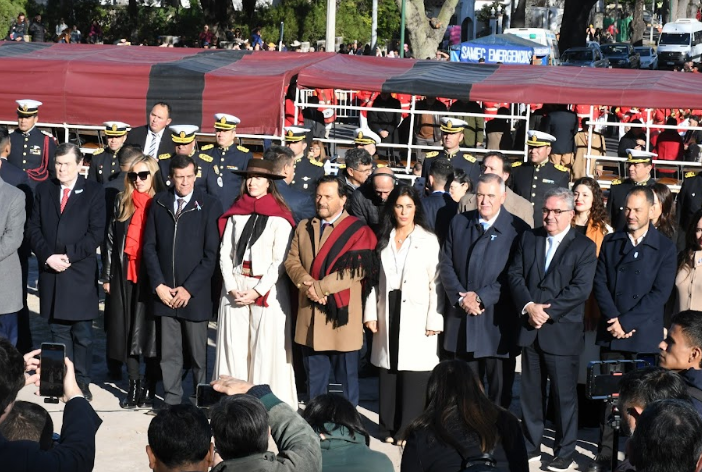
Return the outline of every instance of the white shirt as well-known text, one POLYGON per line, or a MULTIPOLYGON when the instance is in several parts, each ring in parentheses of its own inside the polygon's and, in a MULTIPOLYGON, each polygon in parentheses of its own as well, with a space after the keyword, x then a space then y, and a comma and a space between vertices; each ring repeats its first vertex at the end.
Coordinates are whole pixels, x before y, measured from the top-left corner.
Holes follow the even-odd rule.
MULTIPOLYGON (((553 243, 555 247, 553 254, 554 256, 557 251, 559 246, 567 234, 571 229, 569 226, 564 231, 555 235, 551 236, 547 236, 545 244, 545 253, 543 254, 548 254, 548 237, 554 238, 553 243)), ((526 309, 529 305, 534 303, 533 301, 529 301, 523 308, 521 313, 526 315, 526 309)), ((545 260, 540 262, 541 264, 545 264, 545 260)), ((553 263, 553 260, 550 261, 553 263)))
MULTIPOLYGON (((155 151, 156 155, 162 139, 165 128, 158 133, 153 133, 147 125, 147 135, 144 147, 144 151, 148 151, 153 140, 155 134, 155 138, 157 142, 155 147, 155 151)), ((152 157, 158 157, 157 155, 152 157)))
POLYGON ((322 220, 322 224, 326 223, 332 225, 338 220, 343 212, 343 208, 337 215, 332 218, 328 220, 322 220))
POLYGON ((645 233, 641 236, 639 238, 635 239, 633 237, 630 233, 627 233, 627 235, 629 239, 634 247, 638 246, 643 240, 646 236, 648 231, 648 228, 645 233))
POLYGON ((393 263, 388 267, 383 267, 386 274, 387 284, 389 290, 397 290, 401 289, 404 268, 406 260, 411 244, 412 233, 409 234, 405 240, 401 243, 401 247, 398 249, 395 243, 396 230, 393 229, 390 234, 390 239, 388 245, 390 246, 393 263))
POLYGON ((63 197, 64 188, 65 189, 69 189, 70 191, 68 194, 69 199, 73 192, 73 190, 77 182, 77 179, 68 185, 61 184, 60 187, 59 202, 63 197))
POLYGON ((174 207, 173 206, 174 211, 174 215, 177 213, 178 209, 178 203, 180 199, 183 199, 184 201, 182 208, 184 209, 188 204, 193 195, 193 191, 192 191, 187 195, 182 197, 177 194, 178 193, 175 194, 174 207))
POLYGON ((495 222, 499 215, 501 210, 501 207, 500 210, 498 210, 497 214, 489 220, 485 220, 481 217, 479 217, 479 222, 482 226, 484 224, 482 223, 487 223, 487 227, 485 227, 485 231, 491 227, 495 222))

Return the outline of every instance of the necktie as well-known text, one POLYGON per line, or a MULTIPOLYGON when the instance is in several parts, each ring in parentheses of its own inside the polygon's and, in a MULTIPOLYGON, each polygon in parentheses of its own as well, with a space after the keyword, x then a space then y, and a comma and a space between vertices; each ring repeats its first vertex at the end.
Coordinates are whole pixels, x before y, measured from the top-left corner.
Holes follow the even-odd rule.
POLYGON ((151 138, 151 142, 149 146, 148 152, 146 154, 152 157, 157 157, 155 154, 157 150, 157 144, 158 144, 157 140, 157 136, 154 132, 150 132, 151 138))
POLYGON ((62 214, 64 210, 68 200, 70 191, 72 191, 68 188, 64 188, 60 204, 60 210, 62 214))
POLYGON ((176 216, 175 214, 176 219, 181 215, 183 208, 185 204, 185 199, 183 198, 178 198, 177 200, 178 208, 177 206, 176 216))
POLYGON ((327 227, 332 227, 333 229, 333 225, 330 223, 326 222, 322 222, 322 224, 321 229, 323 234, 327 227))
POLYGON ((489 223, 484 221, 479 223, 482 227, 483 231, 484 234, 489 228, 489 223))
POLYGON ((547 271, 554 255, 556 250, 556 241, 554 237, 549 236, 547 239, 547 250, 545 264, 545 270, 547 271))

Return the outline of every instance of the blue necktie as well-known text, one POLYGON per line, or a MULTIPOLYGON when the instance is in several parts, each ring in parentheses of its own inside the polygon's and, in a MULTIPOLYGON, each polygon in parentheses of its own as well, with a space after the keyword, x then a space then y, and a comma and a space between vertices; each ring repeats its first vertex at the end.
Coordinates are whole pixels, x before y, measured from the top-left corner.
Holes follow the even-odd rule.
POLYGON ((545 264, 545 271, 547 271, 554 255, 556 251, 557 244, 556 243, 555 237, 549 236, 547 239, 547 250, 545 264))
POLYGON ((483 233, 485 233, 489 228, 489 223, 484 221, 480 223, 483 229, 483 233))

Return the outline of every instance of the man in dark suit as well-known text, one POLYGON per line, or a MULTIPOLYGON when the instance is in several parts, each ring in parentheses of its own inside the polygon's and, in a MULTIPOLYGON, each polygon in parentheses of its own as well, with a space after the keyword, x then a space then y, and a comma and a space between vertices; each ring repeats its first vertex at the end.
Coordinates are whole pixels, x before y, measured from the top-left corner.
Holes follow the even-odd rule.
MULTIPOLYGON (((634 186, 626 197, 623 214, 626 220, 626 229, 605 236, 601 247, 594 286, 594 294, 602 313, 597 335, 597 344, 601 346, 601 360, 633 360, 640 354, 655 354, 664 338, 664 308, 674 285, 677 266, 676 248, 673 242, 656 230, 650 221, 654 197, 652 189, 647 186, 634 186)), ((606 466, 610 463, 612 455, 612 432, 603 420, 599 451, 596 462, 606 466)))
POLYGON ((550 379, 556 418, 555 431, 554 458, 548 465, 548 469, 555 472, 565 471, 572 465, 577 438, 577 388, 579 357, 584 346, 583 329, 584 307, 591 292, 596 266, 596 244, 570 227, 574 211, 573 194, 566 188, 555 188, 546 192, 542 212, 543 227, 524 232, 520 239, 508 273, 513 300, 520 317, 521 324, 518 342, 523 348, 521 386, 521 402, 523 425, 529 462, 540 461, 540 445, 544 429, 544 393, 546 389, 546 378, 550 379))
POLYGON ((436 234, 441 245, 445 241, 449 226, 451 221, 457 212, 458 205, 446 190, 450 184, 450 180, 453 174, 453 167, 447 159, 432 159, 429 172, 429 188, 431 193, 420 200, 424 210, 429 228, 436 234))
POLYGON ((219 235, 217 220, 223 212, 221 204, 217 198, 210 196, 195 186, 195 177, 198 171, 196 162, 189 156, 177 155, 170 160, 170 178, 173 183, 170 189, 155 196, 147 219, 144 237, 143 258, 153 291, 154 303, 154 315, 161 318, 161 365, 166 404, 172 405, 181 403, 183 392, 181 379, 184 353, 189 353, 192 367, 194 385, 207 382, 206 350, 207 346, 207 326, 212 313, 212 301, 211 280, 218 263, 219 235), (185 338, 187 349, 182 345, 185 338))
POLYGON ((506 197, 504 181, 496 174, 485 174, 479 177, 477 187, 478 209, 456 215, 451 222, 440 260, 440 276, 451 307, 445 315, 444 349, 459 358, 466 360, 478 376, 487 375, 488 383, 487 394, 493 402, 508 409, 510 402, 515 368, 515 357, 518 351, 516 335, 518 331, 513 315, 515 310, 507 282, 507 268, 515 249, 517 238, 530 227, 520 219, 507 212, 503 206, 506 197))
POLYGON ((273 145, 264 152, 263 159, 274 163, 274 173, 285 176, 284 179, 276 181, 276 187, 285 202, 291 208, 295 222, 298 223, 304 219, 312 218, 316 213, 314 201, 311 194, 297 190, 290 185, 295 174, 295 157, 293 151, 288 147, 273 145))
MULTIPOLYGON (((38 444, 30 441, 9 441, 0 434, 0 462, 3 470, 12 471, 43 472, 66 470, 77 472, 89 472, 93 470, 95 457, 95 435, 102 421, 82 395, 82 391, 77 384, 73 364, 67 359, 63 387, 65 406, 63 416, 60 442, 47 451, 39 450, 38 444)), ((4 421, 13 406, 18 393, 22 387, 39 381, 39 374, 25 375, 25 371, 35 370, 40 364, 39 360, 32 357, 39 354, 39 350, 33 351, 23 358, 20 352, 6 340, 0 338, 0 395, 0 422, 4 421)))
POLYGON ((165 134, 165 129, 171 124, 171 109, 170 105, 164 102, 159 102, 152 107, 148 119, 148 124, 132 129, 129 133, 125 144, 133 144, 141 146, 144 154, 149 155, 155 158, 164 154, 170 154, 175 152, 174 143, 165 134))
POLYGON ((541 227, 543 220, 541 211, 544 206, 544 196, 549 189, 556 188, 567 188, 570 175, 568 169, 562 166, 552 164, 549 160, 552 144, 557 140, 554 136, 539 131, 529 130, 528 135, 528 153, 529 161, 525 163, 519 161, 512 163, 512 190, 518 195, 529 201, 533 208, 533 219, 535 227, 541 227))
POLYGON ((98 271, 96 251, 104 239, 106 213, 104 191, 99 183, 87 180, 78 174, 82 161, 82 155, 76 144, 64 143, 57 148, 55 159, 56 177, 37 186, 32 216, 28 230, 32 250, 36 254, 39 270, 40 315, 49 321, 53 342, 66 344, 66 355, 74 362, 78 384, 88 400, 93 399, 89 389, 92 360, 92 321, 99 316, 97 275, 98 271))
POLYGON ((18 126, 10 135, 12 146, 11 152, 7 157, 8 161, 27 173, 33 190, 38 183, 46 180, 54 176, 54 157, 56 150, 56 141, 50 133, 39 130, 36 126, 38 119, 38 110, 42 103, 35 100, 17 100, 17 106, 18 126))
MULTIPOLYGON (((2 164, 0 168, 0 178, 7 183, 21 190, 25 196, 25 228, 28 226, 33 204, 33 193, 29 178, 26 173, 8 161, 7 157, 11 150, 11 138, 6 126, 0 126, 0 160, 2 164)), ((27 302, 27 288, 29 261, 31 250, 27 233, 25 229, 25 234, 22 244, 18 250, 22 272, 23 307, 18 316, 18 333, 17 348, 22 352, 29 352, 33 347, 27 302)))

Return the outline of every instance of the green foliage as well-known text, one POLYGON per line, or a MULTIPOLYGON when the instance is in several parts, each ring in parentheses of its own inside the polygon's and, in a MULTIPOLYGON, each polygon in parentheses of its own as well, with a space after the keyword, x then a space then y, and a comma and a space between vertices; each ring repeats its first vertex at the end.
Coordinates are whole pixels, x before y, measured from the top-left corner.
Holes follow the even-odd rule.
POLYGON ((27 0, 0 0, 0 33, 4 39, 7 34, 10 27, 17 17, 19 13, 26 13, 27 0))
POLYGON ((500 5, 503 12, 509 11, 508 9, 508 5, 502 4, 498 1, 493 1, 493 3, 484 5, 480 11, 477 14, 476 18, 478 22, 482 22, 488 25, 490 20, 492 16, 491 12, 491 8, 495 8, 496 11, 500 5))

